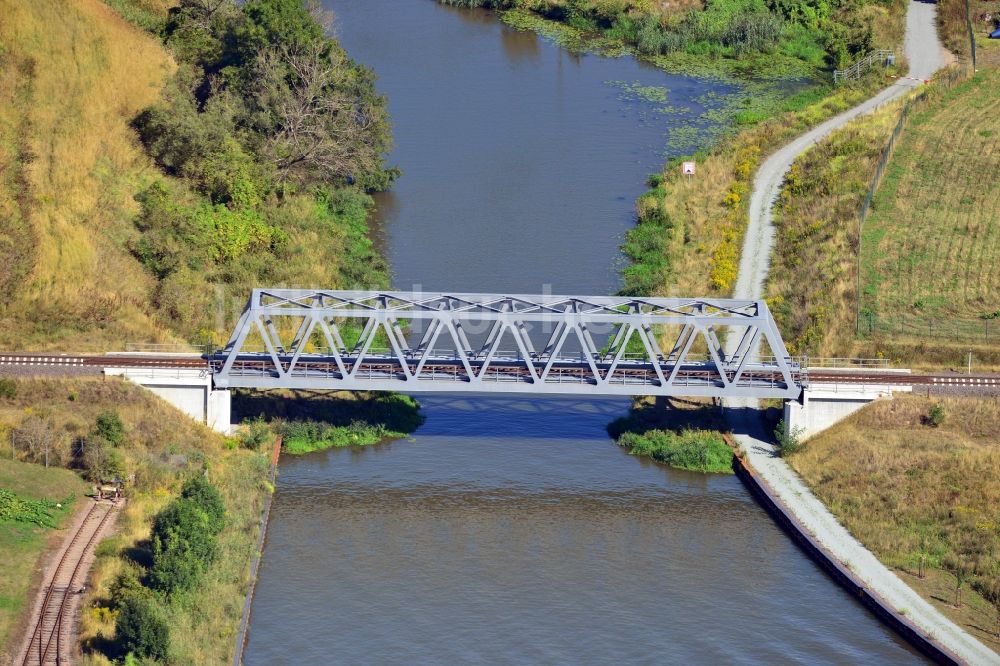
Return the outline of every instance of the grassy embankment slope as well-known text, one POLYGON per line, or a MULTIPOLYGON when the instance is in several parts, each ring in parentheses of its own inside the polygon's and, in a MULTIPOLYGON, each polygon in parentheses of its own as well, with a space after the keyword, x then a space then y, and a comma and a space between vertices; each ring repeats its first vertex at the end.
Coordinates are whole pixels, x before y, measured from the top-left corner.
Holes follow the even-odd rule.
POLYGON ((0 143, 0 215, 5 221, 0 231, 0 347, 54 346, 80 331, 93 335, 89 345, 98 348, 116 338, 145 339, 165 334, 144 305, 154 281, 121 246, 132 231, 131 218, 139 211, 132 195, 152 176, 150 163, 129 127, 130 119, 156 99, 175 65, 157 42, 122 20, 99 0, 25 2, 0 0, 0 143))
POLYGON ((127 22, 100 0, 19 2, 0 0, 4 21, 0 28, 0 129, 0 210, 9 222, 0 231, 0 348, 71 348, 75 351, 117 349, 125 342, 203 341, 225 338, 251 287, 262 284, 356 286, 383 285, 387 271, 365 235, 370 190, 386 187, 396 173, 380 161, 390 139, 384 100, 374 92, 372 73, 354 64, 300 4, 268 0, 195 4, 168 22, 166 0, 117 0, 111 4, 148 31, 127 22), (285 75, 298 66, 311 80, 285 75), (295 44, 296 55, 285 53, 282 44, 295 44))
POLYGON ((995 113, 1000 106, 1000 69, 985 63, 974 78, 949 89, 932 87, 904 126, 865 223, 861 246, 860 321, 858 314, 858 212, 899 111, 898 104, 841 129, 798 159, 784 187, 776 216, 779 238, 767 294, 792 352, 821 356, 880 355, 906 364, 962 367, 970 349, 978 367, 1000 367, 1000 287, 993 269, 1000 254, 1000 232, 993 217, 997 187, 990 175, 1000 169, 1000 154, 996 149, 995 113), (854 335, 859 320, 861 337, 854 335))
MULTIPOLYGON (((97 475, 105 465, 136 477, 129 489, 129 505, 119 518, 115 536, 100 543, 82 618, 82 635, 86 664, 109 664, 104 654, 117 656, 115 639, 116 602, 110 588, 120 571, 133 566, 148 567, 151 559, 149 538, 151 518, 175 495, 183 479, 207 471, 210 481, 220 489, 227 511, 225 528, 219 537, 217 558, 194 589, 161 599, 158 607, 171 628, 170 653, 171 663, 222 663, 230 657, 246 591, 249 562, 254 549, 260 509, 266 492, 267 453, 226 445, 225 439, 193 421, 143 389, 120 380, 86 379, 16 380, 16 397, 0 399, 0 431, 12 427, 25 428, 25 412, 44 421, 52 437, 52 463, 79 468, 92 467, 97 475), (102 440, 93 432, 97 416, 113 406, 125 427, 122 442, 114 446, 102 440), (101 462, 80 454, 81 450, 99 446, 105 448, 101 462)), ((33 494, 59 499, 84 487, 76 472, 64 469, 47 471, 58 483, 36 487, 33 494)), ((42 474, 37 465, 22 462, 8 475, 9 462, 0 467, 0 486, 17 490, 33 487, 42 474)), ((44 544, 36 543, 6 560, 2 577, 6 579, 8 571, 32 571, 44 544)), ((0 455, 10 458, 9 437, 0 437, 0 455)), ((4 595, 26 594, 27 580, 21 580, 19 588, 4 595)), ((23 446, 19 446, 18 458, 32 457, 23 446)))
POLYGON ((0 660, 13 659, 25 626, 19 626, 19 621, 28 609, 31 593, 40 583, 38 565, 48 546, 64 538, 64 530, 72 521, 74 510, 83 506, 88 485, 71 471, 55 467, 47 469, 40 465, 11 460, 9 454, 0 461, 0 488, 14 492, 19 498, 61 501, 71 496, 76 499, 75 504, 51 511, 57 529, 28 522, 0 519, 0 552, 5 557, 0 572, 0 660))
POLYGON ((947 398, 939 401, 916 396, 896 396, 892 401, 879 401, 807 442, 803 450, 787 459, 843 524, 885 563, 898 571, 905 582, 952 619, 995 650, 1000 650, 1000 475, 1000 398, 947 398), (938 427, 931 425, 931 408, 940 403, 945 421, 938 427), (956 607, 956 586, 962 580, 961 607, 956 607))

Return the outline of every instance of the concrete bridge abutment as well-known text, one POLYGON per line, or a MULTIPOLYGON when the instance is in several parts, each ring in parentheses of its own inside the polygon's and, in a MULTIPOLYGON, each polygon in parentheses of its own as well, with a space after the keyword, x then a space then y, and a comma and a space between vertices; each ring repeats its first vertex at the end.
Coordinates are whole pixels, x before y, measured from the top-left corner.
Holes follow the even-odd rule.
POLYGON ((880 399, 891 399, 894 392, 912 392, 912 386, 900 384, 884 384, 850 383, 850 377, 845 377, 844 383, 825 383, 808 386, 804 388, 801 401, 785 401, 783 415, 784 421, 791 432, 795 433, 803 440, 815 435, 841 421, 873 401, 880 399))
POLYGON ((231 394, 229 390, 219 390, 214 388, 211 374, 207 369, 187 368, 173 368, 109 367, 104 369, 105 376, 118 376, 133 382, 149 390, 192 418, 223 434, 231 434, 231 394))

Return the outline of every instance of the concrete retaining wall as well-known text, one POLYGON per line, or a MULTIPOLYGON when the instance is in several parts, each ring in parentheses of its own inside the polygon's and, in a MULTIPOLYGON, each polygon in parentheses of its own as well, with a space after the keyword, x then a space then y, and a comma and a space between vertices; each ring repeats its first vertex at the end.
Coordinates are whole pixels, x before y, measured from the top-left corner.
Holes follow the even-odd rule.
POLYGON ((911 644, 936 662, 942 664, 964 664, 962 660, 939 642, 928 637, 907 618, 899 613, 879 595, 870 589, 851 571, 842 565, 824 546, 811 535, 766 483, 742 457, 734 456, 733 468, 737 475, 761 504, 776 521, 823 570, 885 623, 911 644))

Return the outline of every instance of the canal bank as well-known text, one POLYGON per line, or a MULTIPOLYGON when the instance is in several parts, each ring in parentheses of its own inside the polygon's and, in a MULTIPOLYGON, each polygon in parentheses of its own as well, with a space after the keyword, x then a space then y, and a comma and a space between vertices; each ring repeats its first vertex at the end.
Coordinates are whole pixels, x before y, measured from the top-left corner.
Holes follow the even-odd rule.
MULTIPOLYGON (((302 661, 493 663, 500 654, 512 661, 595 663, 671 660, 698 663, 827 660, 890 664, 921 658, 831 581, 775 526, 736 478, 678 472, 628 455, 608 438, 604 427, 629 408, 625 400, 490 398, 479 396, 436 396, 422 401, 427 420, 410 441, 318 452, 283 460, 245 655, 246 664, 266 664, 293 653, 302 661)), ((392 192, 379 196, 380 236, 399 288, 613 293, 620 287, 618 244, 634 223, 633 203, 647 174, 660 169, 672 131, 681 133, 685 119, 657 113, 649 101, 622 94, 623 86, 663 88, 671 101, 697 107, 716 84, 667 74, 634 61, 568 54, 533 35, 504 27, 490 12, 462 11, 423 1, 382 6, 345 0, 327 4, 339 14, 339 37, 353 57, 377 70, 394 119, 397 149, 389 158, 405 172, 392 192)))
MULTIPOLYGON (((725 402, 737 441, 744 454, 740 462, 749 468, 741 475, 783 526, 798 537, 805 550, 822 563, 831 576, 863 601, 881 619, 932 657, 946 663, 990 664, 1000 662, 999 656, 943 615, 875 557, 833 516, 784 460, 777 456, 771 435, 761 426, 755 401, 740 399, 725 402)), ((795 158, 810 146, 846 123, 908 93, 913 86, 900 80, 869 99, 806 132, 770 155, 754 176, 748 227, 744 239, 734 297, 763 298, 775 235, 772 212, 781 185, 795 158)), ((926 80, 945 63, 944 52, 937 38, 934 5, 911 0, 907 9, 905 48, 912 78, 926 80)))

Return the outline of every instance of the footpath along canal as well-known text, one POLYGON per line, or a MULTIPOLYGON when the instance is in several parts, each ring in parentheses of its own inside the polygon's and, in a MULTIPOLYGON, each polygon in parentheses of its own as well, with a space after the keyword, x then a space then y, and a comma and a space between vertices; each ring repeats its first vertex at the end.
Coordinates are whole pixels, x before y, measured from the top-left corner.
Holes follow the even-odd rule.
MULTIPOLYGON (((821 572, 774 524, 736 477, 688 474, 629 457, 606 436, 605 424, 628 409, 626 400, 434 396, 421 399, 427 420, 411 440, 283 458, 251 619, 245 664, 299 663, 776 663, 920 663, 918 655, 821 572)), ((326 0, 337 15, 337 33, 352 57, 374 69, 390 102, 397 146, 389 159, 405 172, 390 193, 378 196, 378 234, 399 289, 613 294, 620 286, 618 245, 633 220, 633 203, 647 174, 659 170, 667 151, 683 149, 713 92, 728 92, 723 85, 661 72, 631 59, 572 55, 535 35, 506 27, 490 12, 453 9, 428 0, 326 0)))

